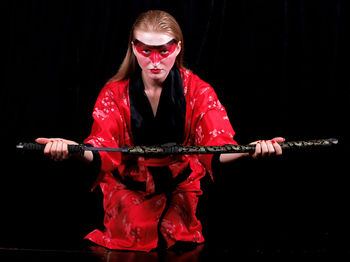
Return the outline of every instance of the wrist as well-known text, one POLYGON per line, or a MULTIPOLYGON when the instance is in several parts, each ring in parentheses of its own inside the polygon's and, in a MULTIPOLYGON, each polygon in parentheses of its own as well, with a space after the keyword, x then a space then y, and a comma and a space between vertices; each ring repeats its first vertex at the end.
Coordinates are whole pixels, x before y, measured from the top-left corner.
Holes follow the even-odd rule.
POLYGON ((219 158, 220 163, 227 163, 240 159, 250 158, 251 156, 251 154, 247 153, 231 153, 227 154, 221 154, 219 158))

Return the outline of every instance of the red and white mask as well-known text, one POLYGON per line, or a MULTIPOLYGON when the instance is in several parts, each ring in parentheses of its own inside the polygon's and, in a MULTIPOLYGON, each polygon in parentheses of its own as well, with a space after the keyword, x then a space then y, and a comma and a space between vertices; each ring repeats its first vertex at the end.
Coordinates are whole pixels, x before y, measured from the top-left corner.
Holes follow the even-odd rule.
POLYGON ((157 80, 164 81, 175 62, 177 56, 180 52, 181 48, 181 42, 176 40, 169 35, 162 33, 155 32, 135 31, 135 40, 132 41, 133 51, 138 63, 142 70, 143 76, 153 80, 157 80))

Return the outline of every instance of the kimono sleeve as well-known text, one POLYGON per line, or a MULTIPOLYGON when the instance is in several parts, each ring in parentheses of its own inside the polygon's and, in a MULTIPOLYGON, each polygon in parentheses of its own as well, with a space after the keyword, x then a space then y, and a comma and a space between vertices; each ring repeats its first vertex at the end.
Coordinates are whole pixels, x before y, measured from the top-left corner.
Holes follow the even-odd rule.
MULTIPOLYGON (((196 96, 195 111, 195 128, 194 126, 195 134, 195 145, 206 146, 232 144, 238 144, 234 139, 235 132, 230 122, 226 111, 224 107, 220 102, 213 88, 209 85, 200 89, 198 96, 196 96)), ((199 159, 211 176, 212 176, 212 170, 211 166, 213 155, 199 155, 199 159)))
MULTIPOLYGON (((120 147, 120 138, 122 131, 122 117, 116 103, 117 100, 113 91, 107 84, 102 90, 99 95, 95 104, 93 112, 93 116, 94 120, 92 127, 91 132, 88 138, 86 138, 84 142, 92 145, 95 147, 120 147)), ((121 161, 121 153, 115 152, 104 152, 100 151, 101 161, 101 172, 107 172, 111 171, 115 169, 120 165, 121 161)))

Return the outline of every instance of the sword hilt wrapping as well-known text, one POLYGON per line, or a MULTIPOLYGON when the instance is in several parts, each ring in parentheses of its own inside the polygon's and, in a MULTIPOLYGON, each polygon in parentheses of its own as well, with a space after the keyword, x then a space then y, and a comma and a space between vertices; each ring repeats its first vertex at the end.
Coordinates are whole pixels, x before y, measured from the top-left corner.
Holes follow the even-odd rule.
MULTIPOLYGON (((25 151, 44 151, 46 145, 45 144, 33 143, 21 143, 16 146, 17 149, 21 149, 25 151)), ((83 153, 85 150, 85 146, 83 145, 68 145, 68 149, 69 153, 83 153)))

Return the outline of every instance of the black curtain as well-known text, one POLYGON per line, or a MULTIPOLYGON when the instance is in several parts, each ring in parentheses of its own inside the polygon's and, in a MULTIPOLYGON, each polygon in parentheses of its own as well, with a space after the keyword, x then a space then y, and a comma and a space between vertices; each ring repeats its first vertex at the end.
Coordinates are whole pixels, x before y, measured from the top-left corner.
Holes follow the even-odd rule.
POLYGON ((99 192, 89 193, 90 180, 86 178, 90 170, 77 162, 54 163, 39 155, 21 155, 13 149, 18 142, 32 141, 37 137, 62 137, 80 142, 88 135, 92 124, 92 108, 99 92, 107 80, 115 74, 125 54, 130 27, 139 13, 149 9, 161 9, 169 12, 180 22, 184 35, 186 66, 214 87, 221 101, 227 109, 238 142, 244 144, 255 140, 283 136, 290 140, 335 137, 340 138, 341 146, 334 149, 311 152, 290 153, 277 160, 237 163, 222 168, 214 187, 210 186, 201 206, 203 213, 213 208, 216 214, 206 216, 203 223, 208 225, 207 240, 222 239, 222 246, 240 243, 249 250, 274 249, 305 249, 320 250, 346 246, 350 242, 341 233, 350 232, 344 207, 348 204, 349 194, 346 188, 347 179, 344 172, 348 102, 349 41, 347 37, 348 19, 347 1, 337 0, 281 0, 277 1, 251 0, 227 1, 223 0, 143 1, 139 0, 119 1, 61 1, 34 0, 30 1, 4 1, 2 12, 4 16, 3 47, 5 66, 1 89, 2 135, 4 146, 1 199, 4 232, 0 238, 0 246, 67 246, 101 224, 103 215, 99 192))

